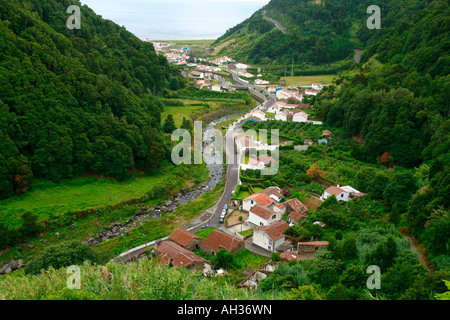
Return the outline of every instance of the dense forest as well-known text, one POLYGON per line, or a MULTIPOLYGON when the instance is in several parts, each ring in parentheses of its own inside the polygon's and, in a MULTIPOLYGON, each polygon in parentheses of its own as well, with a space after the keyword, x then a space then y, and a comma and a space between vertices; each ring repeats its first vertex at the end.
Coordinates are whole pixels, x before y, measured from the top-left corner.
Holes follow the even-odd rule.
POLYGON ((422 9, 427 5, 427 1, 420 0, 412 1, 402 1, 382 0, 375 3, 380 7, 382 14, 382 30, 369 30, 366 25, 367 20, 370 16, 367 12, 367 8, 374 3, 370 1, 348 1, 326 0, 319 1, 301 0, 272 0, 267 5, 243 22, 228 30, 224 35, 217 39, 213 45, 219 45, 229 41, 233 45, 224 47, 234 58, 239 59, 255 64, 290 64, 293 58, 296 64, 312 64, 316 65, 333 63, 353 56, 353 49, 360 49, 365 48, 368 42, 378 37, 393 26, 402 17, 406 17, 422 9), (276 28, 274 24, 262 18, 264 11, 268 17, 278 20, 288 33, 284 34, 276 28))
POLYGON ((165 58, 156 54, 152 44, 143 42, 125 29, 108 20, 103 19, 78 1, 37 0, 11 1, 0 1, 0 198, 22 193, 29 188, 32 177, 42 177, 56 181, 84 174, 93 174, 125 178, 135 168, 150 171, 158 168, 168 151, 160 131, 162 105, 157 96, 166 91, 174 77, 183 85, 184 81, 175 67, 170 66, 165 58), (68 29, 65 24, 68 19, 67 8, 74 4, 81 7, 81 29, 68 29))
MULTIPOLYGON (((432 255, 444 259, 447 265, 450 252, 450 218, 448 209, 450 204, 450 124, 449 115, 450 109, 449 98, 450 88, 449 23, 450 11, 448 3, 443 1, 431 1, 424 9, 412 12, 396 21, 394 25, 375 38, 369 39, 368 47, 363 56, 360 64, 355 64, 351 70, 343 73, 333 85, 325 89, 318 97, 316 111, 328 125, 343 128, 346 135, 355 141, 351 154, 356 159, 371 163, 381 163, 415 169, 416 182, 409 188, 407 179, 400 180, 405 192, 412 190, 418 190, 401 203, 394 198, 389 201, 391 205, 397 204, 407 221, 409 230, 422 239, 432 255)), ((367 180, 383 189, 387 184, 375 176, 367 180)), ((412 2, 410 7, 417 8, 417 2, 412 2)))

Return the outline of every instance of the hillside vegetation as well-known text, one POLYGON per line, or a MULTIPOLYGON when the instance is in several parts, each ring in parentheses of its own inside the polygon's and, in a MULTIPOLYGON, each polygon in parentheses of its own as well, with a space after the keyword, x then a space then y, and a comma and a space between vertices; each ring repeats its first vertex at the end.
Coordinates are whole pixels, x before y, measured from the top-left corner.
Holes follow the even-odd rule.
POLYGON ((95 174, 123 179, 129 176, 130 170, 136 168, 148 171, 156 170, 166 156, 167 149, 160 133, 160 114, 163 106, 158 100, 157 95, 164 92, 172 78, 179 77, 178 72, 163 56, 157 56, 151 43, 145 43, 123 28, 95 14, 92 10, 76 1, 37 0, 13 0, 0 2, 0 198, 22 193, 30 188, 33 176, 58 181, 84 174, 95 174), (81 29, 68 30, 65 23, 70 15, 65 12, 72 3, 81 7, 81 29))

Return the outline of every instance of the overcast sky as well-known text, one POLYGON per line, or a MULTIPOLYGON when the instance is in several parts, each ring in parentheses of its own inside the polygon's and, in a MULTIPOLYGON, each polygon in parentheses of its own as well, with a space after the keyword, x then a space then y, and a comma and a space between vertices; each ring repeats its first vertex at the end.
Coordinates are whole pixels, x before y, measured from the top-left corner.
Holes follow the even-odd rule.
POLYGON ((183 40, 206 39, 214 39, 220 36, 230 28, 248 18, 256 11, 269 2, 269 0, 153 0, 80 0, 82 4, 86 4, 105 19, 109 19, 126 28, 140 38, 154 40, 183 40))

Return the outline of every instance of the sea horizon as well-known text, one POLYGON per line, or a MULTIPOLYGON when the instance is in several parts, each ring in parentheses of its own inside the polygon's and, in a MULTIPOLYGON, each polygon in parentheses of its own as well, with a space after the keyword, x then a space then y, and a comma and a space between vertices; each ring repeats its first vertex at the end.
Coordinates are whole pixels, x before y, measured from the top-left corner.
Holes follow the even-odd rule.
POLYGON ((88 6, 104 18, 112 21, 119 25, 124 27, 142 40, 156 41, 193 40, 215 40, 228 30, 251 16, 269 2, 268 0, 167 0, 163 1, 151 0, 130 0, 125 2, 102 0, 81 0, 82 4, 88 6))

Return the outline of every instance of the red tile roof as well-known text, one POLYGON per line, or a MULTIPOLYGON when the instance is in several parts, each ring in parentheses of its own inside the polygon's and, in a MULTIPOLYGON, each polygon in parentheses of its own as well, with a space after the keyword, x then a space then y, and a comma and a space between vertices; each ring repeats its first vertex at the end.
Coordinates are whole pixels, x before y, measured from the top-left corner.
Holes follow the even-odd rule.
POLYGON ((289 218, 293 219, 294 220, 299 221, 304 218, 305 218, 305 216, 299 213, 294 211, 295 212, 293 212, 289 214, 289 218))
POLYGON ((277 187, 268 187, 260 192, 270 197, 270 195, 273 195, 277 197, 278 198, 282 198, 282 194, 280 193, 280 189, 277 187))
POLYGON ((284 202, 284 205, 291 208, 294 211, 300 213, 309 212, 309 209, 301 202, 296 198, 294 198, 284 202))
POLYGON ((301 259, 300 255, 295 252, 291 251, 286 251, 280 254, 280 259, 283 261, 289 261, 293 259, 297 259, 295 260, 300 261, 301 259))
POLYGON ((272 224, 268 226, 261 226, 255 229, 256 230, 263 230, 268 234, 270 238, 274 240, 278 240, 283 237, 284 233, 289 227, 290 226, 286 223, 287 222, 283 220, 272 224))
POLYGON ((336 186, 331 186, 324 191, 328 193, 329 194, 336 195, 340 195, 342 193, 349 193, 344 190, 336 186))
POLYGON ((164 241, 155 249, 160 252, 159 258, 161 256, 161 263, 167 263, 171 259, 174 266, 178 267, 187 266, 195 262, 202 262, 205 260, 198 256, 187 250, 175 243, 171 241, 164 241))
POLYGON ((216 252, 223 248, 227 250, 228 252, 232 252, 236 247, 238 245, 243 241, 221 230, 214 230, 205 238, 201 244, 204 247, 216 252))
POLYGON ((325 241, 314 241, 310 242, 298 242, 298 245, 305 246, 328 246, 329 244, 329 242, 325 241))
POLYGON ((263 193, 255 193, 257 194, 252 194, 252 195, 244 199, 245 200, 253 200, 258 204, 264 206, 268 206, 273 203, 275 202, 265 194, 263 193))
POLYGON ((252 213, 260 217, 265 220, 267 220, 275 214, 273 211, 265 207, 260 205, 256 205, 249 211, 252 213))
POLYGON ((180 245, 184 247, 188 246, 191 242, 192 240, 197 239, 201 240, 200 239, 202 238, 186 230, 182 229, 177 229, 169 236, 169 240, 171 240, 180 245))

